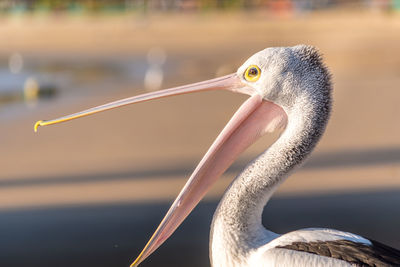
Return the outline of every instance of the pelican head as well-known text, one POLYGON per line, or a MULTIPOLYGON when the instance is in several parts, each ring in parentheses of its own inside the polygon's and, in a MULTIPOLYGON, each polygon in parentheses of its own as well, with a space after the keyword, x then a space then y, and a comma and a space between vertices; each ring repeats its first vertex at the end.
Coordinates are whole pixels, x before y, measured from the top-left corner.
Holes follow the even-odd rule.
POLYGON ((254 90, 253 91, 262 96, 264 100, 270 101, 280 106, 287 112, 296 106, 298 102, 305 98, 316 97, 322 98, 332 90, 321 91, 322 88, 331 88, 327 86, 330 82, 330 75, 323 63, 319 51, 313 46, 300 45, 292 47, 280 47, 268 48, 256 53, 246 60, 243 65, 239 67, 236 73, 243 83, 254 90), (260 70, 260 76, 256 79, 248 79, 246 75, 247 72, 252 66, 260 70))
MULTIPOLYGON (((235 73, 218 78, 188 85, 163 90, 119 100, 70 115, 53 120, 39 121, 35 124, 35 132, 38 126, 49 125, 70 120, 126 105, 169 96, 209 90, 226 90, 238 93, 246 94, 250 96, 240 107, 216 139, 196 168, 143 250, 131 266, 137 266, 154 251, 171 235, 203 197, 211 186, 246 148, 267 132, 271 132, 288 124, 288 113, 299 112, 298 107, 302 107, 302 99, 318 98, 329 92, 314 92, 320 83, 329 83, 329 78, 325 69, 322 65, 318 51, 312 46, 299 45, 294 47, 276 48, 268 48, 251 56, 235 73)), ((309 108, 305 105, 309 102, 304 101, 304 108, 309 108)))

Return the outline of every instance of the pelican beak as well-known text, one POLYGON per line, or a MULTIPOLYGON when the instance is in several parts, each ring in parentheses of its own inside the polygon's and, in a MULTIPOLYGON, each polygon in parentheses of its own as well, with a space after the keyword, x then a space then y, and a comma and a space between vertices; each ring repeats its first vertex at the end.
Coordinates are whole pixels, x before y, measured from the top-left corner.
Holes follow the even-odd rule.
POLYGON ((132 264, 131 267, 137 266, 160 246, 164 241, 168 239, 204 196, 213 183, 217 180, 243 151, 265 133, 271 132, 287 123, 287 115, 280 106, 265 100, 251 87, 242 82, 236 73, 222 77, 189 85, 154 92, 120 100, 57 119, 46 121, 38 121, 35 125, 35 132, 38 126, 48 125, 66 121, 126 105, 169 96, 208 90, 227 90, 250 95, 249 99, 244 102, 218 136, 192 174, 156 230, 140 254, 132 264))
POLYGON ((34 126, 34 131, 37 132, 39 126, 43 126, 55 124, 68 121, 100 112, 128 105, 147 101, 171 96, 211 90, 229 90, 235 92, 247 94, 251 94, 253 93, 251 89, 243 84, 235 73, 232 74, 209 80, 187 85, 172 88, 149 93, 131 97, 119 100, 102 105, 69 115, 51 120, 41 120, 36 122, 34 126))

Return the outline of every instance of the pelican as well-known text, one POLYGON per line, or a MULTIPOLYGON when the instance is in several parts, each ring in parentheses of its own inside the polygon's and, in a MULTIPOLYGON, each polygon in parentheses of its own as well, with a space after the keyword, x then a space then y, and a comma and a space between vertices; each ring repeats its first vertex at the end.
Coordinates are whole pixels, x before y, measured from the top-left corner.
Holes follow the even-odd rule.
POLYGON ((53 120, 38 121, 34 128, 66 121, 118 107, 168 96, 208 90, 225 90, 250 95, 233 116, 211 146, 192 174, 147 244, 131 266, 137 266, 166 241, 200 201, 211 186, 246 148, 266 133, 285 128, 275 143, 250 162, 245 168, 233 181, 224 194, 217 208, 212 221, 210 237, 210 260, 213 267, 289 266, 400 266, 400 251, 372 240, 350 233, 331 229, 317 228, 303 229, 280 235, 264 228, 261 221, 264 206, 281 183, 304 161, 314 148, 324 132, 330 116, 332 99, 331 95, 332 89, 331 77, 318 50, 312 46, 300 45, 292 47, 267 48, 251 56, 235 73, 218 78, 123 99, 53 120))

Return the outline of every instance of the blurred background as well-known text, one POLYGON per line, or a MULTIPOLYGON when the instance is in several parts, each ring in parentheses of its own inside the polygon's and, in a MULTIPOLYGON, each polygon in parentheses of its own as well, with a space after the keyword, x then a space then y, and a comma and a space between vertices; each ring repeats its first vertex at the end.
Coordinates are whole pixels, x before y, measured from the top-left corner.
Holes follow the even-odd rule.
MULTIPOLYGON (((322 0, 251 0, 183 0, 67 1, 1 0, 0 5, 0 199, 0 266, 128 266, 150 237, 189 175, 227 121, 246 97, 222 92, 210 92, 176 97, 123 108, 67 123, 39 129, 38 133, 33 133, 33 124, 40 119, 51 119, 109 101, 145 92, 212 78, 233 72, 253 53, 270 46, 289 46, 303 43, 318 46, 333 74, 334 88, 334 110, 327 131, 310 160, 284 183, 265 209, 264 224, 278 234, 305 227, 329 227, 360 234, 400 249, 400 52, 400 0, 322 0)), ((279 135, 273 134, 262 139, 248 150, 227 172, 178 230, 143 266, 209 266, 208 253, 209 226, 216 206, 227 185, 249 160, 266 148, 279 135)))

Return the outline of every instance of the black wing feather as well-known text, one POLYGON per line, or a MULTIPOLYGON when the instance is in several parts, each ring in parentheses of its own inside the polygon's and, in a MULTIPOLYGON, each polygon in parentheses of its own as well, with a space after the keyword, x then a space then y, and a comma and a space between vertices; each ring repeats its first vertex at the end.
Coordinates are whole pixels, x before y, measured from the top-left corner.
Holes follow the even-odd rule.
POLYGON ((348 262, 356 266, 369 267, 377 267, 400 266, 400 250, 388 246, 374 240, 370 240, 372 245, 354 242, 349 240, 336 240, 332 241, 300 242, 295 242, 289 245, 281 246, 277 246, 277 248, 281 248, 288 249, 310 253, 322 256, 330 257, 348 262))

